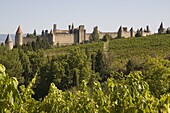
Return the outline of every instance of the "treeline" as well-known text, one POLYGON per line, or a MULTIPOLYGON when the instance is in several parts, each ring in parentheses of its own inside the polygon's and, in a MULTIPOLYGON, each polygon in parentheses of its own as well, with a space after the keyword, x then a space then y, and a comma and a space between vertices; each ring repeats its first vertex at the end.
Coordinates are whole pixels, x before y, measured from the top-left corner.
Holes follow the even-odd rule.
MULTIPOLYGON (((66 90, 76 86, 77 88, 80 85, 82 80, 86 80, 89 84, 94 81, 96 80, 102 82, 106 81, 107 79, 108 78, 112 76, 117 78, 117 73, 124 73, 122 74, 127 75, 131 72, 136 71, 134 70, 141 71, 144 73, 146 73, 150 67, 147 60, 145 63, 140 64, 136 61, 132 60, 129 60, 126 65, 126 70, 122 70, 122 71, 119 70, 116 72, 110 69, 110 64, 105 57, 105 56, 101 50, 99 50, 95 53, 91 53, 86 50, 82 50, 78 48, 76 48, 70 51, 70 53, 65 55, 55 56, 50 57, 46 55, 45 51, 41 50, 35 51, 37 52, 32 51, 28 51, 25 53, 23 49, 19 48, 20 49, 15 49, 11 51, 4 47, 1 47, 1 51, 0 62, 4 65, 5 65, 10 76, 14 76, 18 79, 20 84, 28 85, 30 81, 31 81, 35 74, 38 76, 36 84, 34 87, 37 97, 35 98, 43 98, 48 92, 49 85, 53 82, 58 88, 62 90, 66 90), (114 75, 111 73, 115 73, 114 75)), ((159 64, 159 66, 163 66, 169 68, 168 66, 169 62, 168 60, 160 60, 165 64, 159 64)), ((160 94, 156 96, 158 97, 162 94, 169 91, 169 88, 165 88, 168 89, 162 92, 164 93, 161 93, 161 89, 157 89, 153 90, 153 92, 157 90, 158 90, 160 94)), ((169 79, 167 78, 162 77, 166 80, 161 80, 164 81, 169 79)), ((156 75, 150 78, 156 77, 156 75)), ((147 74, 148 76, 151 72, 147 74)), ((155 61, 151 62, 154 63, 155 61)), ((160 72, 158 75, 159 76, 160 72)))

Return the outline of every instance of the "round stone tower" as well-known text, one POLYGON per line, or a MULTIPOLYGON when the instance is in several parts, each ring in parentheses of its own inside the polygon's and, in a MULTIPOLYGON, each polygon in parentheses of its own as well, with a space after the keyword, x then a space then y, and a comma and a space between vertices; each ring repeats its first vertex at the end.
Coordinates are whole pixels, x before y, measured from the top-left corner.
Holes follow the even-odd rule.
POLYGON ((23 34, 20 26, 19 26, 16 32, 15 41, 15 45, 21 45, 22 47, 23 43, 23 34))
POLYGON ((130 30, 130 37, 134 37, 134 33, 133 26, 130 30))
POLYGON ((5 39, 5 44, 11 51, 13 48, 13 42, 11 37, 8 33, 6 40, 5 39))

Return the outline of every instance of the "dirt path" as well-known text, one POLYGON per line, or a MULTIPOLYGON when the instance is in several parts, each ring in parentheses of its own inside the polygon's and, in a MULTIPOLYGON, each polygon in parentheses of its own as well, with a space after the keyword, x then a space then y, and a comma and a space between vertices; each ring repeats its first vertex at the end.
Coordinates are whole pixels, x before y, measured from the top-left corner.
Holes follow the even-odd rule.
POLYGON ((105 42, 104 43, 103 49, 106 59, 109 60, 109 40, 105 42))

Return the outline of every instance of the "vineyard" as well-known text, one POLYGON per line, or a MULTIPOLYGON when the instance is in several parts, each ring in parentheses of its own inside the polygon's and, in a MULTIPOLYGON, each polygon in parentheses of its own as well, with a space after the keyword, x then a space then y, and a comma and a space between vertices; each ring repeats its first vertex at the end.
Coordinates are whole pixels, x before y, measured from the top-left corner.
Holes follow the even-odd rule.
POLYGON ((16 48, 11 51, 4 47, 0 46, 0 112, 11 113, 9 112, 18 113, 75 113, 150 113, 170 113, 170 63, 169 59, 170 51, 170 35, 151 35, 153 36, 123 39, 125 38, 111 40, 106 42, 101 41, 97 42, 55 48, 51 47, 47 49, 43 49, 37 44, 36 49, 30 46, 20 47, 16 48))

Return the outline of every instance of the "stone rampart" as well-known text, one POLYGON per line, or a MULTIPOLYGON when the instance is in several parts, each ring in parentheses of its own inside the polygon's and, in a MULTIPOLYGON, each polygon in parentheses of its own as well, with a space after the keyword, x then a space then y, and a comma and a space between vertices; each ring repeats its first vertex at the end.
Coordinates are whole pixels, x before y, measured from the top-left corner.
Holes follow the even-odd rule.
POLYGON ((36 41, 36 37, 24 37, 23 40, 23 44, 28 44, 26 43, 31 42, 36 41))
POLYGON ((55 34, 55 43, 61 45, 69 45, 74 43, 74 34, 55 34))

